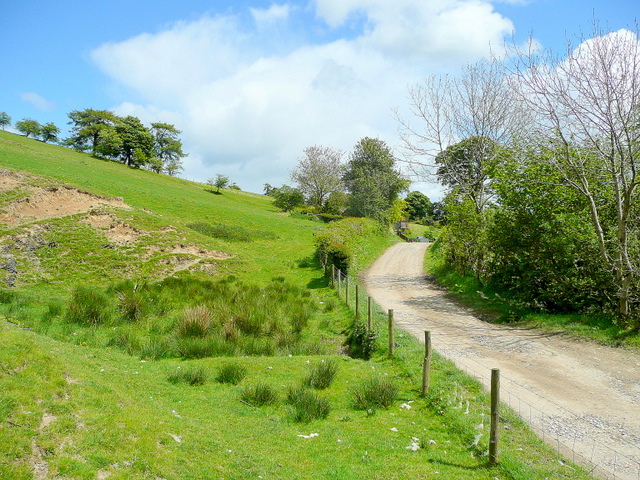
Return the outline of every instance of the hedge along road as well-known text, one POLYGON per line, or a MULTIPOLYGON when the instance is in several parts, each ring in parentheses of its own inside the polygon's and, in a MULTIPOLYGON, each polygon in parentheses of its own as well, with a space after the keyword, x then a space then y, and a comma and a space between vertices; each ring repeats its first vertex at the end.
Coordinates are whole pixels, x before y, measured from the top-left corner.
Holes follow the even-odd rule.
POLYGON ((501 375, 501 400, 528 421, 539 434, 568 458, 579 463, 586 459, 595 466, 593 474, 602 478, 640 479, 640 354, 630 351, 602 346, 563 335, 516 327, 486 323, 447 299, 446 291, 429 281, 423 270, 423 259, 428 243, 399 243, 387 250, 362 277, 368 293, 384 310, 393 309, 395 324, 424 341, 424 331, 430 331, 434 350, 453 361, 457 366, 479 379, 487 387, 490 383, 490 369, 499 367, 501 375))

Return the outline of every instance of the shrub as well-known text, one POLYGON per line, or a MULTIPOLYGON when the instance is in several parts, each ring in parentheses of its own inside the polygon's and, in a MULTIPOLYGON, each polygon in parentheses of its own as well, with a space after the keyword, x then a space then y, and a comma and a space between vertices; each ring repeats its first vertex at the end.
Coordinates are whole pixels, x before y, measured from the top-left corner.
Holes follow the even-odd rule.
POLYGON ((139 356, 144 359, 150 359, 155 360, 169 356, 172 351, 172 347, 167 339, 163 337, 152 336, 140 347, 139 356))
POLYGON ((212 313, 210 309, 204 306, 197 306, 185 309, 179 322, 178 329, 179 336, 184 337, 205 337, 209 332, 212 327, 212 313))
POLYGON ((207 378, 207 374, 205 369, 201 367, 193 367, 181 368, 179 366, 177 370, 168 376, 168 381, 173 384, 184 383, 191 385, 201 385, 205 383, 207 378))
POLYGON ((216 380, 221 383, 228 383, 236 385, 242 381, 245 377, 247 373, 247 368, 236 363, 226 363, 221 366, 217 376, 216 380))
POLYGON ((377 334, 372 331, 368 331, 366 325, 360 319, 354 319, 350 326, 342 333, 346 334, 346 338, 344 344, 346 348, 348 355, 354 358, 369 360, 374 352, 377 348, 377 334))
POLYGON ((219 350, 215 342, 211 338, 191 337, 185 337, 177 339, 177 349, 180 355, 185 358, 194 358, 194 359, 214 356, 219 350))
POLYGON ((95 326, 101 324, 107 323, 111 318, 112 312, 112 306, 107 296, 94 289, 85 287, 76 287, 72 294, 72 297, 65 314, 65 319, 69 322, 95 326))
POLYGON ((320 396, 315 392, 303 387, 291 388, 288 393, 286 403, 291 406, 292 419, 296 422, 300 422, 307 423, 316 419, 325 419, 329 415, 331 408, 328 399, 320 396))
POLYGON ((354 398, 353 407, 358 410, 374 410, 378 408, 387 408, 391 406, 395 400, 398 394, 398 387, 390 380, 383 377, 375 376, 361 383, 353 392, 354 398))
POLYGON ((242 402, 252 406, 259 406, 272 405, 276 403, 278 398, 276 391, 270 385, 263 383, 257 383, 257 384, 246 387, 241 391, 240 398, 242 402))
POLYGON ((328 360, 323 360, 311 366, 309 374, 304 380, 304 384, 310 387, 318 389, 325 389, 329 387, 333 381, 338 370, 338 365, 336 361, 332 359, 328 360))

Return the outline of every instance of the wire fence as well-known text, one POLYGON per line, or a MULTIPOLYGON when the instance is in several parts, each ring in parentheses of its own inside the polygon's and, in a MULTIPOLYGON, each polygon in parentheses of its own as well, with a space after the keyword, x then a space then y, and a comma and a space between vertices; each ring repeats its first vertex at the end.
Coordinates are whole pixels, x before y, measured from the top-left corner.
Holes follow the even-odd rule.
MULTIPOLYGON (((507 376, 501 375, 501 403, 529 425, 540 438, 555 449, 559 455, 572 463, 587 468, 593 476, 606 480, 640 480, 640 438, 633 438, 628 441, 617 438, 615 443, 622 448, 614 448, 591 436, 590 432, 602 429, 601 420, 584 414, 580 415, 570 411, 553 401, 542 396, 525 385, 507 376), (541 404, 545 405, 544 410, 538 408, 541 404)), ((369 329, 384 330, 387 314, 354 279, 337 269, 331 268, 331 282, 338 295, 364 322, 365 318, 369 329)), ((477 360, 461 354, 457 345, 437 336, 431 336, 434 350, 450 360, 461 370, 480 381, 487 389, 490 385, 491 369, 477 360), (464 357, 464 362, 459 361, 464 357)), ((480 422, 489 415, 488 411, 475 412, 480 416, 480 422)), ((395 332, 395 338, 399 340, 406 334, 401 330, 395 332)), ((465 406, 461 397, 458 407, 463 410, 465 406)), ((396 345, 403 343, 396 341, 396 345)))

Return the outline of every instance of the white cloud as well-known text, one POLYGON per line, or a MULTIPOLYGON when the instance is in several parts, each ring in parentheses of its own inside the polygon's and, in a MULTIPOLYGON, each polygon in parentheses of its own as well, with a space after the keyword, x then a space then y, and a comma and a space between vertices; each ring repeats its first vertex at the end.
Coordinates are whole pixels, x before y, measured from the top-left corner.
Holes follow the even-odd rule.
POLYGON ((119 43, 106 44, 95 50, 92 56, 97 65, 116 82, 134 92, 141 104, 122 102, 116 110, 139 116, 143 121, 173 121, 182 131, 185 150, 191 154, 185 161, 187 178, 205 180, 219 173, 227 174, 244 189, 261 192, 263 183, 278 185, 288 182, 288 174, 306 146, 319 144, 350 151, 362 136, 377 136, 392 146, 397 142, 397 127, 391 108, 406 103, 406 87, 432 72, 478 59, 509 35, 513 27, 510 21, 497 14, 486 1, 472 0, 315 0, 316 14, 324 23, 306 17, 306 25, 298 24, 304 10, 290 4, 273 5, 267 9, 250 9, 250 22, 243 21, 241 16, 206 16, 195 22, 180 22, 157 34, 144 34, 119 43), (347 24, 354 15, 365 20, 347 37, 323 42, 312 33, 347 24), (300 41, 300 30, 307 32, 306 40, 300 41), (278 44, 273 41, 274 31, 278 33, 278 44))
POLYGON ((44 111, 52 111, 55 107, 55 103, 48 100, 42 96, 36 93, 32 92, 19 93, 21 98, 25 102, 29 103, 39 110, 44 111))
POLYGON ((266 9, 250 8, 251 15, 253 16, 255 22, 258 27, 265 26, 271 26, 276 23, 286 20, 289 16, 291 10, 291 6, 287 4, 279 5, 275 4, 266 9))

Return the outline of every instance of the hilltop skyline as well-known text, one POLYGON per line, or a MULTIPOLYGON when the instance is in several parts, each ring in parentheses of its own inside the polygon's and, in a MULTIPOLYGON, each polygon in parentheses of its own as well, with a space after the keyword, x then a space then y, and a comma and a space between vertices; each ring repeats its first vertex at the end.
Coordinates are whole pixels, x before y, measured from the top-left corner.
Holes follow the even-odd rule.
MULTIPOLYGON (((640 9, 632 1, 470 0, 399 0, 392 3, 384 0, 240 1, 127 2, 123 0, 90 2, 74 0, 53 7, 48 1, 36 0, 6 4, 0 17, 0 39, 4 69, 0 79, 0 111, 6 111, 14 122, 27 117, 57 125, 68 135, 68 112, 87 108, 108 109, 120 115, 135 115, 146 123, 161 121, 175 124, 180 130, 186 153, 183 177, 203 182, 219 173, 228 176, 244 190, 261 192, 264 182, 277 186, 290 182, 288 175, 307 145, 326 145, 349 152, 362 136, 377 137, 393 147, 399 143, 393 109, 407 110, 406 88, 432 73, 455 73, 463 64, 476 61, 502 49, 505 41, 523 45, 530 35, 540 46, 562 54, 569 40, 576 45, 582 32, 588 37, 595 19, 604 30, 634 29, 640 9)), ((439 194, 439 188, 419 183, 413 186, 435 199, 439 194)))

